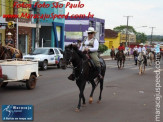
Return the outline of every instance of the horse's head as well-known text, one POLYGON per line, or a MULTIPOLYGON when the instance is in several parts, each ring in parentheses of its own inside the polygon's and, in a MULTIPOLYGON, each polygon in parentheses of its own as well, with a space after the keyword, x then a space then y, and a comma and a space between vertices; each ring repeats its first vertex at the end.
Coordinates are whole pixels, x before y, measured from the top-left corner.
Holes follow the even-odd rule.
POLYGON ((62 65, 64 65, 60 67, 65 68, 63 66, 68 65, 72 63, 72 61, 74 61, 77 57, 76 50, 77 52, 78 48, 76 45, 74 45, 70 44, 72 45, 65 46, 65 50, 63 54, 63 56, 62 65))

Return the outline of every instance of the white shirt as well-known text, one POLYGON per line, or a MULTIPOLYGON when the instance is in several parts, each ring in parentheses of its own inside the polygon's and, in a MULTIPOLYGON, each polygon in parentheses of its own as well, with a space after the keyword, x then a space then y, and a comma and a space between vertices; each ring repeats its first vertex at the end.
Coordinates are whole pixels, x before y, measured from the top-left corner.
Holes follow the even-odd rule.
POLYGON ((81 48, 80 46, 79 50, 84 51, 84 48, 90 48, 88 49, 92 52, 94 52, 98 51, 99 45, 99 43, 97 39, 94 40, 94 43, 92 48, 88 47, 90 40, 88 40, 88 37, 85 42, 84 41, 85 46, 81 45, 81 48))
POLYGON ((155 51, 155 48, 151 48, 151 51, 155 51))
POLYGON ((138 49, 138 53, 143 52, 146 54, 146 48, 144 47, 141 48, 140 46, 138 49))
POLYGON ((135 46, 134 51, 138 51, 138 48, 136 47, 135 46))

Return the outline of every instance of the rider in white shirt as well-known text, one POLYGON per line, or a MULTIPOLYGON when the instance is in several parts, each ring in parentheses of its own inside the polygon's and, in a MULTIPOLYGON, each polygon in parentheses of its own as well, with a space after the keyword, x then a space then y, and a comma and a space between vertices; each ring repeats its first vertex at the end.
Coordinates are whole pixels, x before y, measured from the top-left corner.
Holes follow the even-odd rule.
POLYGON ((143 45, 139 45, 141 46, 138 48, 138 53, 143 52, 145 56, 146 54, 146 49, 143 45))
POLYGON ((147 66, 147 62, 146 53, 146 48, 145 48, 143 43, 141 43, 139 48, 138 49, 138 53, 143 52, 144 60, 146 66, 147 66))
POLYGON ((138 51, 138 49, 136 45, 133 50, 134 51, 138 51))

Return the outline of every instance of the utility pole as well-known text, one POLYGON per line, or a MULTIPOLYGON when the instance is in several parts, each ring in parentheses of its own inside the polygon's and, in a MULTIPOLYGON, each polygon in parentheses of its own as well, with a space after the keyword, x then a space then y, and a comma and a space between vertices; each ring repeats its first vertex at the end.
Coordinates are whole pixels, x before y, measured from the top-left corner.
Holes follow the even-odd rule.
POLYGON ((128 46, 129 46, 129 45, 128 32, 128 22, 130 17, 134 17, 132 16, 125 16, 123 17, 127 17, 127 21, 126 34, 126 46, 128 46), (128 41, 128 45, 127 44, 127 39, 128 41))
POLYGON ((156 27, 149 27, 152 29, 151 34, 151 40, 150 44, 152 45, 152 41, 153 33, 153 29, 156 27))
MULTIPOLYGON (((39 38, 40 34, 39 27, 39 18, 36 18, 36 35, 35 48, 39 47, 39 38)), ((37 6, 36 11, 37 16, 39 13, 40 15, 40 10, 37 6)), ((41 0, 37 0, 38 4, 40 1, 41 0)))

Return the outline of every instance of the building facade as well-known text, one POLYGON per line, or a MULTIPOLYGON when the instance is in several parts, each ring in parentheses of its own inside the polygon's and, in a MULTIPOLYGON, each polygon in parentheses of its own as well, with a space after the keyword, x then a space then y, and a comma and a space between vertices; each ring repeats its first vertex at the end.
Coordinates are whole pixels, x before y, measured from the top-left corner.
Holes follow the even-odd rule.
POLYGON ((66 45, 72 43, 77 42, 77 40, 79 40, 83 41, 84 39, 87 35, 86 31, 87 31, 89 27, 94 27, 97 32, 96 34, 96 38, 98 39, 100 43, 104 43, 104 33, 105 21, 104 19, 94 18, 86 18, 88 17, 82 18, 70 18, 70 17, 65 20, 65 43, 66 45))
POLYGON ((118 48, 120 44, 121 40, 121 34, 110 29, 105 29, 105 43, 104 43, 108 48, 109 49, 113 48, 112 47, 113 45, 114 48, 118 48))
MULTIPOLYGON (((40 22, 41 27, 40 30, 40 41, 39 46, 42 47, 58 47, 62 49, 64 48, 64 37, 65 23, 65 19, 63 18, 55 18, 53 21, 53 19, 49 17, 50 18, 45 18, 45 20, 41 19, 39 20, 40 22)), ((57 14, 65 14, 65 6, 64 4, 62 8, 52 8, 52 3, 55 1, 40 1, 40 4, 43 4, 45 2, 50 5, 48 8, 40 8, 40 14, 43 15, 41 14, 46 15, 44 14, 51 15, 52 13, 57 14)), ((33 48, 34 50, 35 38, 36 29, 33 29, 32 33, 33 37, 32 37, 33 48)), ((36 20, 33 20, 34 23, 36 23, 36 20)), ((36 13, 36 10, 33 12, 36 13)), ((35 2, 32 3, 35 4, 35 2)))

